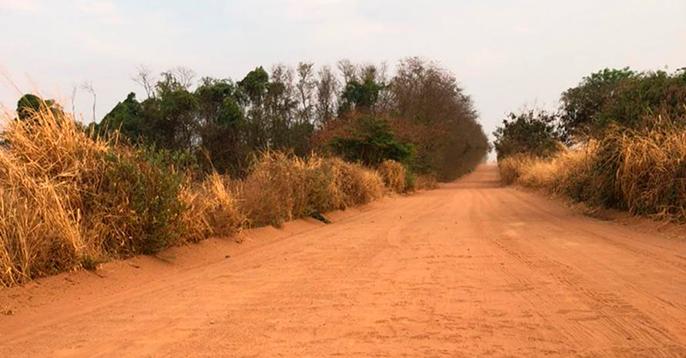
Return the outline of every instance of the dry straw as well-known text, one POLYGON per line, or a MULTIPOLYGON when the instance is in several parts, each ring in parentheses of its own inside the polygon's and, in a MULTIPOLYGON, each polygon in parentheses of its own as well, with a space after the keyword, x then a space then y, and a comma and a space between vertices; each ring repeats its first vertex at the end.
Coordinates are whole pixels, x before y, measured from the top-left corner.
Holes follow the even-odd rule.
POLYGON ((598 141, 590 141, 584 145, 573 149, 565 149, 550 158, 536 158, 528 156, 518 155, 507 158, 499 163, 501 177, 505 183, 513 183, 568 196, 576 200, 585 201, 593 205, 601 205, 628 210, 633 213, 654 216, 665 219, 680 221, 686 220, 686 131, 676 121, 661 119, 651 121, 654 125, 641 130, 613 127, 598 141))
POLYGON ((257 156, 246 178, 239 182, 213 172, 200 182, 160 163, 153 153, 117 143, 116 138, 100 138, 87 133, 68 114, 43 106, 24 120, 8 119, 0 146, 0 285, 10 286, 41 276, 82 267, 95 268, 100 261, 142 253, 154 253, 169 246, 202 240, 208 237, 230 235, 250 226, 277 225, 292 219, 367 203, 383 196, 388 190, 405 192, 405 168, 397 162, 385 162, 377 171, 336 158, 326 158, 313 155, 306 159, 278 152, 266 152, 257 156))

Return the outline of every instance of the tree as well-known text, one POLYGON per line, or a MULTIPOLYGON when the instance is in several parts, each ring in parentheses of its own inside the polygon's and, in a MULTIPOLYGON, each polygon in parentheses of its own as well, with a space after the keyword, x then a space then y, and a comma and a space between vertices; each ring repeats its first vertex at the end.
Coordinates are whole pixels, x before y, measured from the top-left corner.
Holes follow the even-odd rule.
POLYGON ((586 137, 599 137, 610 124, 628 128, 635 128, 654 124, 652 118, 645 119, 657 113, 676 118, 686 113, 686 71, 678 71, 670 73, 664 71, 646 72, 635 72, 625 68, 620 70, 614 69, 605 69, 584 78, 578 86, 567 90, 562 94, 561 119, 565 133, 582 140, 586 137))
POLYGON ((338 81, 337 79, 329 67, 325 66, 320 69, 318 74, 319 78, 316 84, 317 96, 316 111, 318 119, 316 125, 321 126, 333 118, 336 112, 336 99, 338 88, 338 81))
POLYGON ((54 114, 62 113, 63 111, 60 105, 50 98, 45 100, 38 96, 29 93, 24 95, 18 100, 16 112, 19 120, 26 120, 32 118, 38 111, 48 111, 54 114))
POLYGON ((156 81, 151 74, 151 70, 146 66, 140 65, 137 69, 137 73, 132 77, 133 81, 137 83, 143 87, 145 91, 148 99, 155 96, 155 85, 156 81))
POLYGON ((375 66, 367 66, 362 69, 362 75, 349 77, 341 94, 341 103, 339 109, 339 114, 343 114, 347 112, 358 111, 367 112, 371 111, 378 99, 381 91, 385 88, 385 84, 378 81, 376 76, 377 72, 375 66))
POLYGON ((508 119, 503 120, 502 126, 498 127, 494 133, 496 139, 494 143, 495 149, 499 160, 517 154, 525 154, 540 157, 547 157, 557 152, 559 148, 560 138, 556 125, 559 119, 558 115, 552 114, 542 111, 529 110, 516 114, 511 112, 508 116, 508 119))
POLYGON ((348 120, 352 123, 343 134, 336 136, 327 144, 334 153, 350 161, 360 162, 370 166, 375 166, 386 160, 394 160, 403 163, 410 163, 413 153, 413 145, 399 141, 392 132, 389 124, 386 119, 367 114, 351 116, 348 120))
POLYGON ((297 67, 297 73, 298 79, 296 86, 299 97, 299 103, 298 118, 300 123, 312 123, 313 121, 314 110, 313 97, 315 89, 317 85, 314 72, 314 64, 310 63, 300 62, 297 67))
POLYGON ((379 158, 405 160, 417 171, 437 174, 442 180, 449 180, 469 170, 485 155, 488 145, 469 97, 463 94, 454 77, 449 72, 417 59, 410 59, 400 62, 399 75, 387 81, 384 66, 356 65, 344 60, 338 63, 342 79, 338 78, 327 66, 317 71, 312 63, 301 62, 294 68, 283 65, 274 65, 269 73, 261 66, 249 72, 238 82, 227 79, 202 78, 193 90, 195 73, 185 68, 177 68, 164 72, 155 81, 149 70, 141 67, 136 80, 146 90, 147 98, 139 102, 134 94, 130 94, 106 115, 98 127, 101 132, 117 130, 131 141, 164 150, 193 153, 204 167, 239 176, 245 174, 251 156, 254 152, 269 149, 288 151, 300 156, 308 155, 314 147, 321 150, 335 150, 337 154, 369 163, 377 162, 379 158), (413 161, 407 158, 409 147, 413 155, 413 161))
POLYGON ((97 127, 99 132, 104 133, 110 132, 113 130, 119 130, 122 135, 132 140, 136 141, 147 135, 143 125, 142 108, 141 103, 137 101, 135 92, 129 93, 124 101, 120 102, 105 116, 97 127))
POLYGON ((400 61, 396 74, 392 79, 389 87, 390 93, 388 99, 391 103, 382 106, 391 110, 396 120, 393 124, 399 137, 414 144, 417 150, 415 169, 420 172, 433 173, 443 180, 451 180, 469 171, 484 158, 488 150, 488 141, 477 121, 478 117, 470 97, 464 94, 454 75, 432 63, 414 57, 400 61))
POLYGON ((247 96, 249 100, 256 104, 260 104, 263 98, 266 93, 269 80, 269 76, 262 66, 261 66, 250 72, 238 83, 239 86, 247 96))
POLYGON ((242 106, 240 105, 239 90, 236 84, 229 80, 221 79, 203 78, 199 87, 194 91, 198 104, 199 133, 202 143, 202 147, 206 152, 209 162, 205 162, 206 167, 212 168, 222 173, 227 173, 241 176, 243 168, 247 165, 249 151, 245 143, 245 139, 242 135, 245 125, 245 117, 242 106))
POLYGON ((92 83, 93 82, 85 81, 81 86, 81 88, 90 94, 91 94, 93 100, 92 103, 92 122, 96 122, 97 120, 96 113, 97 95, 92 83))
POLYGON ((584 77, 579 85, 569 89, 562 94, 561 101, 561 121, 564 131, 571 136, 584 136, 590 134, 599 124, 602 120, 597 116, 608 102, 612 101, 617 94, 617 89, 623 81, 636 76, 636 73, 628 68, 621 69, 604 69, 598 72, 592 73, 590 76, 584 77))

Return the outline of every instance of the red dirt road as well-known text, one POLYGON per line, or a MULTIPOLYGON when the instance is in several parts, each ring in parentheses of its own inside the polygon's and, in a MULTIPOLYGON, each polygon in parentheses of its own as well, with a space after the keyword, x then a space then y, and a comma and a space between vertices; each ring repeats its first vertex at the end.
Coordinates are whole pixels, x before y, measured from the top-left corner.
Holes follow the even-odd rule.
POLYGON ((360 209, 331 214, 335 222, 329 226, 308 220, 290 223, 282 230, 269 228, 247 231, 243 245, 224 239, 171 250, 159 255, 106 264, 97 273, 75 272, 45 279, 17 288, 0 291, 0 357, 45 356, 205 356, 274 357, 373 356, 377 357, 568 356, 686 357, 686 240, 665 237, 633 226, 589 218, 535 194, 500 187, 495 167, 483 167, 460 181, 408 197, 389 198, 360 209))

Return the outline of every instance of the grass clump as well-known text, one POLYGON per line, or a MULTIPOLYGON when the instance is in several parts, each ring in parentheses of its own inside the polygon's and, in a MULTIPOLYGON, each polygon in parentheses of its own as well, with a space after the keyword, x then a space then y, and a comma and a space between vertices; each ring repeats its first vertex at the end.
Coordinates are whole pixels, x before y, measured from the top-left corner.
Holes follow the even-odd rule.
POLYGON ((632 130, 622 131, 614 131, 609 138, 601 143, 601 149, 605 149, 604 163, 609 163, 608 167, 615 170, 613 180, 605 184, 611 188, 604 190, 620 197, 621 201, 617 204, 628 209, 633 213, 640 214, 645 214, 678 219, 682 221, 686 219, 686 130, 679 126, 668 124, 641 131, 632 130))
POLYGON ((280 226, 285 222, 304 215, 307 207, 307 193, 305 189, 307 164, 303 159, 279 152, 265 152, 254 160, 254 163, 248 175, 240 185, 241 208, 246 214, 250 221, 251 226, 258 226, 271 225, 280 226))
POLYGON ((92 140, 77 128, 71 120, 55 113, 44 107, 24 121, 14 121, 7 123, 3 139, 5 144, 0 150, 0 266, 0 282, 5 285, 22 282, 29 278, 65 270, 79 265, 81 259, 97 256, 97 240, 86 234, 94 227, 84 217, 84 193, 95 193, 101 182, 100 174, 106 166, 102 159, 107 152, 107 144, 100 140, 92 140))
POLYGON ((438 181, 435 175, 428 174, 426 175, 417 175, 414 184, 414 189, 421 190, 432 190, 438 188, 438 181))
POLYGON ((407 177, 411 175, 401 163, 393 160, 385 160, 379 165, 377 169, 383 180, 387 188, 396 193, 404 193, 408 189, 413 187, 413 177, 407 177))
POLYGON ((185 206, 185 210, 182 214, 182 221, 185 228, 186 240, 190 242, 198 242, 210 236, 227 236, 240 231, 245 226, 247 218, 239 209, 235 184, 232 180, 216 173, 212 173, 199 184, 188 183, 181 188, 180 197, 185 206))
POLYGON ((240 184, 240 206, 250 221, 251 226, 273 225, 280 226, 286 221, 311 215, 316 212, 334 210, 367 203, 382 196, 385 189, 383 182, 379 174, 360 165, 349 163, 336 158, 324 158, 314 155, 306 159, 278 152, 264 152, 255 162, 247 177, 240 184))
POLYGON ((181 216, 185 209, 184 204, 179 198, 183 176, 160 163, 158 158, 152 153, 123 148, 113 150, 104 157, 106 166, 101 179, 101 184, 97 192, 86 193, 88 216, 95 228, 94 236, 102 240, 102 251, 111 256, 127 256, 139 253, 152 254, 183 240, 185 227, 182 223, 181 216))

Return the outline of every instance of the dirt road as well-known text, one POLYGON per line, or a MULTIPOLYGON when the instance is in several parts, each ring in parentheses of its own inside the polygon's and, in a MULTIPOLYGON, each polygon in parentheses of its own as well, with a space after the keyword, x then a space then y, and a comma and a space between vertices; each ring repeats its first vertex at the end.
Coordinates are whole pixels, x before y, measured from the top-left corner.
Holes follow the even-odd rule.
POLYGON ((686 356, 686 240, 667 238, 629 226, 585 217, 541 196, 501 187, 494 167, 482 167, 470 176, 436 190, 405 197, 389 198, 360 209, 334 214, 331 226, 308 220, 291 223, 281 230, 266 228, 245 232, 243 245, 226 239, 170 250, 155 258, 143 257, 107 264, 96 273, 77 272, 44 279, 20 288, 0 290, 0 356, 233 356, 296 357, 349 356, 406 357, 539 356, 686 356))

